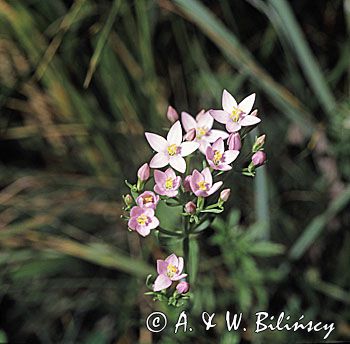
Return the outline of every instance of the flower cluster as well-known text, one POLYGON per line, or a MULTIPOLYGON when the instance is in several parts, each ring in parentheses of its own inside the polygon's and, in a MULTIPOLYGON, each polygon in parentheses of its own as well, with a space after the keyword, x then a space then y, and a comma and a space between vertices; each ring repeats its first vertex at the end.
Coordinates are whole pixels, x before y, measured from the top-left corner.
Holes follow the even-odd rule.
POLYGON ((188 253, 186 247, 191 234, 197 234, 202 231, 204 221, 212 220, 216 214, 222 212, 224 203, 228 200, 230 193, 230 188, 223 189, 218 196, 214 196, 223 185, 223 181, 219 177, 224 173, 232 170, 239 171, 244 175, 254 176, 256 168, 264 164, 266 160, 266 155, 264 151, 265 135, 258 137, 247 154, 242 153, 246 136, 261 120, 257 114, 257 110, 252 111, 255 99, 255 94, 250 95, 238 103, 230 93, 224 90, 222 96, 222 109, 206 111, 202 110, 194 117, 186 112, 181 112, 181 118, 173 107, 169 106, 167 116, 172 125, 164 137, 154 133, 146 132, 144 136, 155 153, 148 163, 143 164, 139 169, 137 174, 138 178, 137 183, 133 185, 126 181, 131 193, 124 196, 125 208, 129 230, 134 231, 144 237, 148 236, 153 230, 168 236, 173 236, 184 241, 184 257, 178 257, 173 253, 164 260, 157 260, 157 269, 158 275, 154 280, 150 275, 147 281, 147 286, 153 291, 146 293, 153 296, 156 300, 167 301, 169 305, 179 306, 188 296, 189 284, 186 280, 188 267, 188 253), (183 229, 165 230, 159 220, 157 206, 161 203, 170 206, 182 207, 183 229), (214 129, 215 121, 225 125, 226 130, 214 129), (173 282, 178 283, 173 288, 173 282))

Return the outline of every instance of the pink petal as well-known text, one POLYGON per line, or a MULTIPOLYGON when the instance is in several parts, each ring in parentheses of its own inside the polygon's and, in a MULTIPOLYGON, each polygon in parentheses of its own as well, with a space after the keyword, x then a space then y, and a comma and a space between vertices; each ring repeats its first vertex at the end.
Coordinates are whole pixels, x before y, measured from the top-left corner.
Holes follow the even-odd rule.
POLYGON ((146 138, 148 142, 154 151, 158 152, 162 152, 167 150, 168 144, 167 140, 161 136, 153 133, 146 132, 145 135, 146 138))
POLYGON ((129 219, 128 223, 128 227, 131 229, 135 230, 138 224, 137 219, 134 217, 133 217, 129 219))
POLYGON ((181 126, 180 121, 176 121, 172 126, 169 131, 167 135, 167 140, 169 145, 174 144, 177 146, 178 146, 181 144, 182 140, 182 130, 181 126))
POLYGON ((156 279, 153 288, 154 291, 160 291, 164 289, 166 289, 171 286, 172 282, 169 277, 168 277, 165 275, 159 275, 156 279))
POLYGON ((162 260, 157 260, 157 272, 159 275, 164 274, 166 274, 167 270, 168 263, 166 261, 162 260))
POLYGON ((197 184, 202 181, 204 180, 204 176, 198 171, 195 169, 192 174, 191 178, 190 179, 190 185, 193 192, 196 188, 197 190, 197 184))
POLYGON ((218 139, 214 142, 212 146, 213 150, 217 150, 221 152, 222 153, 224 152, 225 146, 224 148, 224 143, 222 138, 220 138, 218 139))
POLYGON ((173 180, 173 189, 178 189, 181 183, 181 177, 179 176, 174 179, 173 180))
POLYGON ((212 176, 209 168, 207 166, 206 168, 202 170, 201 174, 203 175, 206 182, 211 186, 213 181, 212 178, 212 176))
POLYGON ((237 103, 235 99, 228 91, 224 89, 222 96, 222 106, 223 110, 229 113, 230 113, 234 110, 232 109, 237 107, 237 103))
POLYGON ((154 191, 158 194, 161 195, 165 195, 166 193, 166 189, 158 184, 157 183, 154 187, 154 191))
POLYGON ((185 142, 181 143, 180 148, 181 146, 181 151, 180 153, 182 157, 186 156, 192 153, 198 149, 199 148, 199 144, 198 142, 188 141, 189 142, 185 142))
POLYGON ((154 170, 154 179, 157 185, 158 184, 163 185, 165 183, 166 179, 167 178, 166 173, 163 172, 159 170, 154 170))
POLYGON ((244 112, 245 114, 249 114, 253 107, 255 99, 255 92, 247 97, 242 101, 239 103, 238 108, 244 112))
POLYGON ((199 111, 196 116, 196 121, 198 122, 199 119, 201 115, 203 115, 206 111, 203 109, 199 111))
POLYGON ((237 150, 226 150, 224 154, 224 160, 225 164, 230 164, 238 157, 239 153, 239 151, 237 150))
POLYGON ((212 187, 208 192, 208 196, 214 193, 220 188, 223 183, 222 181, 215 183, 212 187))
MULTIPOLYGON (((166 179, 167 178, 175 179, 176 178, 176 174, 173 169, 169 167, 165 172, 166 179)), ((164 181, 165 183, 165 180, 164 181)))
POLYGON ((173 198, 171 197, 176 197, 178 193, 178 191, 176 190, 165 190, 165 195, 168 197, 173 198))
POLYGON ((171 277, 172 281, 178 281, 188 276, 186 275, 188 274, 182 274, 180 275, 174 276, 172 279, 171 277))
POLYGON ((210 146, 209 145, 206 151, 206 159, 209 161, 213 160, 214 154, 213 148, 210 146))
POLYGON ((141 215, 143 212, 144 214, 144 209, 138 206, 134 206, 131 210, 130 212, 130 216, 133 217, 135 217, 141 215))
POLYGON ((240 130, 241 128, 241 124, 236 122, 234 122, 231 120, 227 122, 226 127, 227 131, 230 132, 235 132, 240 130))
POLYGON ((186 163, 184 158, 180 156, 171 156, 169 160, 169 162, 170 166, 181 173, 184 173, 186 170, 186 163))
POLYGON ((152 229, 147 226, 142 226, 140 225, 136 227, 136 231, 142 236, 145 237, 150 234, 150 230, 152 229))
POLYGON ((157 152, 151 160, 149 164, 151 168, 161 168, 165 166, 169 163, 169 157, 166 153, 160 152, 158 154, 157 152))
POLYGON ((146 216, 151 218, 154 217, 154 209, 152 208, 145 208, 144 207, 143 212, 146 216))
POLYGON ((172 254, 165 259, 165 261, 169 264, 174 265, 172 266, 178 267, 178 258, 174 253, 172 254))
POLYGON ((255 116, 248 115, 244 117, 240 122, 241 125, 243 126, 247 126, 254 125, 260 122, 261 120, 261 119, 255 116))
POLYGON ((199 149, 201 153, 206 154, 206 151, 209 146, 210 146, 208 142, 206 140, 202 139, 200 142, 200 144, 199 149))
POLYGON ((185 131, 188 132, 190 129, 198 127, 196 121, 191 115, 186 112, 182 112, 181 114, 182 124, 185 131))
POLYGON ((214 120, 212 116, 208 113, 210 112, 206 112, 197 116, 197 127, 204 127, 208 129, 209 130, 212 128, 214 120))
POLYGON ((229 134, 226 132, 221 130, 213 129, 209 131, 209 136, 207 136, 207 140, 211 143, 215 142, 218 138, 222 138, 224 140, 228 138, 229 134))
POLYGON ((178 273, 181 274, 183 270, 184 266, 184 261, 183 257, 178 257, 178 273))
POLYGON ((230 170, 233 168, 229 165, 225 164, 221 163, 223 164, 219 164, 217 167, 217 170, 226 171, 230 170))
POLYGON ((155 229, 156 228, 159 226, 159 221, 157 217, 152 217, 151 220, 151 222, 144 227, 146 227, 151 230, 151 229, 155 229))
POLYGON ((230 115, 226 111, 220 110, 209 110, 210 114, 214 119, 220 123, 225 124, 229 121, 230 115))

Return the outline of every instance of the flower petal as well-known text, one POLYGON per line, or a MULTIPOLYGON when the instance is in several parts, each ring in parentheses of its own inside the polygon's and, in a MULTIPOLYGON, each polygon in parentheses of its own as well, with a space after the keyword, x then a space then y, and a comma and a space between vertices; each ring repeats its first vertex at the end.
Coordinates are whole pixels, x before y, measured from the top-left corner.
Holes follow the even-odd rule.
POLYGON ((148 223, 146 227, 149 229, 154 229, 158 227, 159 225, 159 221, 157 217, 153 216, 151 219, 151 222, 149 224, 148 223))
POLYGON ((242 101, 239 103, 238 108, 244 112, 244 113, 248 115, 252 109, 254 104, 255 98, 255 92, 247 97, 242 101))
POLYGON ((230 132, 235 132, 240 130, 241 128, 241 124, 236 122, 234 122, 231 120, 227 122, 226 127, 227 131, 230 132))
POLYGON ((224 143, 222 138, 218 138, 213 144, 212 146, 213 150, 217 150, 222 153, 224 152, 225 146, 224 148, 224 143))
POLYGON ((223 154, 225 164, 230 164, 238 157, 239 153, 239 151, 237 150, 227 150, 226 152, 225 150, 224 156, 223 154))
POLYGON ((223 183, 222 181, 215 183, 212 187, 208 192, 208 196, 214 193, 220 188, 223 183))
POLYGON ((134 206, 131 210, 130 212, 130 216, 133 217, 135 217, 141 215, 144 211, 144 209, 138 206, 134 206))
POLYGON ((181 143, 180 148, 181 146, 181 151, 180 153, 183 157, 188 155, 192 153, 198 149, 200 145, 198 142, 188 141, 189 142, 185 142, 181 143))
POLYGON ((172 266, 178 267, 178 258, 174 253, 172 254, 165 259, 165 261, 169 264, 174 265, 172 266))
POLYGON ((224 90, 222 96, 222 106, 223 110, 229 113, 230 113, 234 110, 233 109, 237 107, 237 103, 234 97, 225 89, 224 90))
POLYGON ((166 189, 158 184, 157 183, 154 187, 154 191, 158 194, 161 195, 165 195, 166 193, 166 189))
POLYGON ((167 140, 169 145, 174 144, 177 146, 178 146, 181 144, 182 140, 182 130, 180 121, 176 121, 172 126, 169 131, 167 135, 167 140))
POLYGON ((201 173, 204 177, 205 181, 211 186, 213 181, 212 178, 212 176, 209 168, 207 167, 203 169, 201 173))
POLYGON ((167 140, 161 136, 157 134, 147 132, 146 131, 145 136, 148 142, 152 148, 154 150, 157 152, 162 152, 167 150, 168 144, 167 140))
POLYGON ((178 257, 178 273, 181 274, 183 270, 184 266, 184 261, 183 257, 178 257))
POLYGON ((151 168, 161 168, 165 166, 169 163, 169 157, 166 153, 162 152, 159 152, 158 154, 157 152, 151 160, 149 164, 151 168))
POLYGON ((160 291, 164 289, 166 289, 171 286, 172 282, 168 276, 162 274, 157 277, 153 286, 153 290, 156 291, 160 291))
POLYGON ((182 124, 185 131, 188 132, 190 129, 198 127, 196 121, 191 115, 186 112, 182 112, 181 115, 182 124))
POLYGON ((129 219, 128 223, 128 227, 133 230, 136 230, 136 228, 138 224, 136 217, 133 217, 129 219))
POLYGON ((205 112, 205 113, 197 115, 196 119, 197 121, 197 127, 204 127, 208 129, 206 130, 210 130, 212 128, 214 120, 212 116, 208 113, 210 112, 205 112))
POLYGON ((226 112, 222 110, 210 110, 209 112, 212 117, 218 122, 224 124, 226 124, 229 120, 230 116, 229 113, 226 112))
POLYGON ((211 129, 213 130, 210 130, 208 137, 207 135, 207 140, 211 143, 215 142, 217 139, 221 137, 224 140, 228 138, 229 134, 225 131, 215 129, 211 129))
POLYGON ((178 281, 188 276, 186 275, 188 274, 180 274, 182 275, 177 275, 170 279, 172 279, 172 281, 178 281))
POLYGON ((154 179, 156 183, 156 184, 163 185, 165 182, 167 177, 166 173, 163 172, 159 170, 154 170, 154 179))
POLYGON ((138 225, 136 228, 136 230, 141 236, 145 237, 150 234, 150 230, 152 229, 147 226, 138 225))
POLYGON ((166 274, 167 270, 168 263, 166 261, 158 259, 157 262, 157 272, 159 275, 164 274, 166 274))
POLYGON ((171 156, 169 160, 169 162, 170 166, 181 173, 184 173, 186 170, 186 163, 184 158, 180 156, 176 155, 178 156, 171 156))
POLYGON ((241 125, 243 126, 247 126, 254 125, 262 121, 261 120, 261 119, 255 116, 248 115, 244 117, 240 122, 241 125))

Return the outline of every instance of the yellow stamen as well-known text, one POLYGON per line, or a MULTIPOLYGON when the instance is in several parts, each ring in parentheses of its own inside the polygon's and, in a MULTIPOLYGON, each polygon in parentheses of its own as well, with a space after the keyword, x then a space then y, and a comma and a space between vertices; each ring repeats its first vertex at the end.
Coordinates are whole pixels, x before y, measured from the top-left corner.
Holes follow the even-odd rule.
POLYGON ((165 188, 168 189, 172 189, 173 187, 173 180, 171 178, 167 178, 165 184, 165 188))
POLYGON ((197 135, 196 135, 198 139, 202 138, 205 134, 206 135, 208 130, 206 128, 202 127, 201 128, 197 128, 197 135))
POLYGON ((215 152, 214 154, 213 161, 215 165, 218 165, 221 161, 223 154, 219 151, 215 150, 214 152, 215 152))
POLYGON ((144 197, 144 203, 152 203, 153 201, 153 196, 148 196, 144 197))
POLYGON ((140 225, 145 225, 147 221, 148 218, 147 217, 145 214, 141 214, 143 215, 138 216, 137 221, 140 225))
POLYGON ((168 277, 172 277, 178 270, 174 265, 170 264, 167 267, 167 273, 168 277))
POLYGON ((205 191, 207 190, 208 183, 205 182, 205 181, 201 181, 197 183, 198 186, 200 190, 205 191))
POLYGON ((168 146, 167 150, 169 155, 172 156, 176 154, 177 152, 177 146, 174 144, 170 144, 172 145, 168 146))
POLYGON ((238 108, 234 108, 230 116, 230 117, 234 122, 238 122, 238 119, 239 121, 241 115, 243 112, 238 108))

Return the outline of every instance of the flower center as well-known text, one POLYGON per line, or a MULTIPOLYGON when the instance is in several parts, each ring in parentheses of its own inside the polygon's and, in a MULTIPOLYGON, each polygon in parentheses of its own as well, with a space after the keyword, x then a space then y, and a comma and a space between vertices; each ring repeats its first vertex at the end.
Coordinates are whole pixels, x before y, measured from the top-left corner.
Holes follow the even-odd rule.
POLYGON ((208 183, 204 181, 201 181, 197 183, 198 187, 200 190, 205 191, 208 189, 208 183))
POLYGON ((177 267, 173 266, 175 265, 169 264, 167 267, 167 275, 168 277, 172 277, 176 274, 178 270, 177 267))
POLYGON ((138 216, 137 221, 140 225, 145 225, 148 219, 146 215, 145 214, 141 214, 143 215, 138 216))
POLYGON ((213 161, 215 165, 218 165, 221 161, 223 155, 220 151, 216 150, 215 149, 214 154, 213 161))
POLYGON ((165 188, 168 189, 172 189, 173 187, 173 180, 171 178, 167 178, 165 182, 165 188))
POLYGON ((197 132, 196 135, 197 139, 200 139, 207 134, 208 131, 207 128, 203 127, 199 127, 201 128, 197 128, 197 132))
POLYGON ((238 108, 235 107, 232 111, 230 117, 234 122, 238 122, 238 121, 240 118, 244 113, 243 111, 238 108))
POLYGON ((151 196, 147 196, 142 199, 144 199, 144 203, 153 203, 153 196, 149 195, 151 196))
POLYGON ((173 155, 177 154, 178 147, 174 144, 170 144, 172 145, 169 145, 167 149, 168 153, 171 156, 175 156, 173 155))

